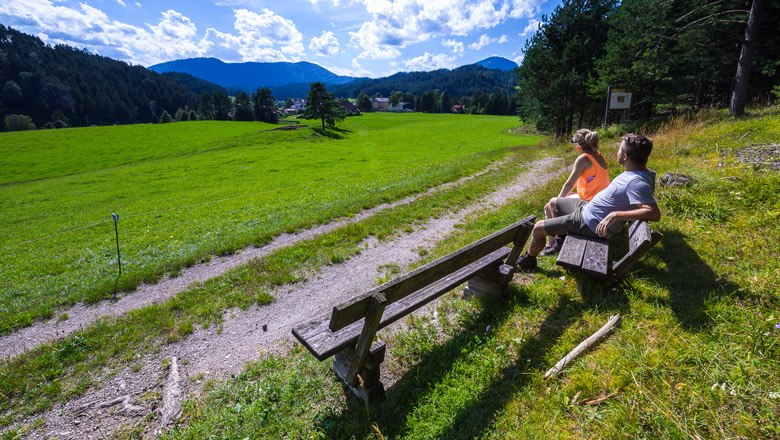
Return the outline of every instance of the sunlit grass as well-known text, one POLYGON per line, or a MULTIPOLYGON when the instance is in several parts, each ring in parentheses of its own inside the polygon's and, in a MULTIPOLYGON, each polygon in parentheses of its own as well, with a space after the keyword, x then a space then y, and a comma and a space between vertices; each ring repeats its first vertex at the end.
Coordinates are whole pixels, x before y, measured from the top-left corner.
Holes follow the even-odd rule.
MULTIPOLYGON (((649 164, 661 175, 669 171, 695 176, 699 183, 687 188, 658 188, 656 193, 664 217, 653 227, 665 234, 663 239, 615 289, 603 289, 587 277, 564 271, 550 258, 541 259, 541 269, 532 276, 517 276, 511 301, 465 302, 454 292, 439 303, 437 318, 429 315, 407 319, 403 332, 383 331, 391 354, 385 367, 396 377, 385 401, 365 407, 343 391, 334 375, 328 373, 329 361, 318 365, 304 349, 296 349, 289 357, 260 360, 240 376, 222 383, 187 404, 181 426, 167 436, 174 438, 196 438, 204 434, 225 432, 238 437, 381 438, 774 438, 780 436, 780 304, 776 286, 780 285, 780 228, 776 227, 780 208, 780 175, 738 163, 715 144, 738 149, 743 142, 768 143, 780 138, 780 115, 769 110, 737 122, 715 112, 692 122, 674 121, 655 135, 656 149, 649 164), (576 361, 556 379, 543 381, 544 371, 617 312, 623 316, 622 324, 609 339, 576 361), (289 410, 297 400, 302 408, 289 410), (274 366, 285 361, 283 372, 274 366)), ((530 213, 540 214, 544 201, 559 190, 562 179, 503 209, 473 219, 425 258, 435 258, 530 213)), ((604 148, 610 158, 614 147, 604 148)))
POLYGON ((509 133, 518 123, 516 118, 385 113, 348 118, 331 137, 322 137, 307 127, 291 131, 273 131, 272 124, 201 121, 170 124, 77 128, 0 134, 0 294, 0 334, 52 316, 56 308, 80 301, 95 301, 113 296, 115 285, 123 292, 217 255, 229 253, 251 244, 262 245, 280 233, 297 230, 357 212, 472 173, 507 154, 509 146, 534 145, 539 137, 509 133), (111 213, 117 213, 123 275, 118 279, 116 240, 111 213))

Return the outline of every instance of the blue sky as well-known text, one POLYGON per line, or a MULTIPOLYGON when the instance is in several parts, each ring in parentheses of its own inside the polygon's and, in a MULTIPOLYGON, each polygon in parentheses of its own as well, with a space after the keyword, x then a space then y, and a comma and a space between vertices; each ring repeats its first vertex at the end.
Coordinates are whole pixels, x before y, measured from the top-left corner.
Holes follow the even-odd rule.
POLYGON ((542 14, 548 14, 557 5, 557 0, 212 0, 197 1, 171 0, 152 1, 144 0, 3 0, 0 4, 0 23, 37 36, 49 44, 64 43, 117 59, 146 66, 175 59, 197 57, 215 57, 227 62, 310 61, 341 75, 379 77, 402 71, 414 71, 456 67, 492 56, 501 56, 520 63, 525 40, 537 29, 542 14))

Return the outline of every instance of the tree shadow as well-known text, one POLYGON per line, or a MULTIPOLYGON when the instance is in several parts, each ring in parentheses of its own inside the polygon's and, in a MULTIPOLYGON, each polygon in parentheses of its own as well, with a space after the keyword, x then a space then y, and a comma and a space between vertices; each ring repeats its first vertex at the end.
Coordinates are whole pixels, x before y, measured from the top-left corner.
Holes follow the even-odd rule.
POLYGON ((347 133, 352 133, 351 130, 335 127, 329 128, 313 127, 313 130, 317 135, 334 139, 343 139, 347 133))
MULTIPOLYGON (((349 397, 347 407, 343 413, 320 420, 318 426, 326 431, 331 438, 343 438, 370 432, 368 417, 381 428, 382 435, 389 438, 401 435, 410 428, 404 423, 422 397, 428 395, 452 370, 467 348, 474 343, 476 338, 484 337, 487 325, 499 326, 505 323, 515 306, 528 304, 526 289, 511 286, 509 304, 494 304, 498 299, 486 300, 483 311, 465 325, 463 330, 446 343, 437 347, 411 368, 389 389, 385 400, 366 407, 356 399, 349 397)), ((616 308, 620 310, 627 307, 628 301, 618 298, 594 300, 593 304, 577 301, 563 294, 541 324, 537 333, 524 340, 518 350, 518 359, 523 361, 505 368, 483 392, 457 413, 453 423, 435 437, 445 439, 477 437, 490 426, 495 413, 505 406, 517 389, 528 384, 530 377, 528 373, 546 366, 545 354, 554 346, 567 328, 580 319, 584 311, 596 304, 601 308, 616 308)))

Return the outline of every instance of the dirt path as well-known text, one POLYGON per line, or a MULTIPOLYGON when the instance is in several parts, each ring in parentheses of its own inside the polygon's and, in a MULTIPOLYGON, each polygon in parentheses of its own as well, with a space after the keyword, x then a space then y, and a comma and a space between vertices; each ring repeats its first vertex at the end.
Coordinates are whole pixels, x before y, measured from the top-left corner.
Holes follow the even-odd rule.
POLYGON ((430 221, 408 234, 399 235, 393 239, 381 242, 371 238, 362 243, 364 251, 339 265, 325 267, 304 282, 282 288, 274 292, 275 302, 265 306, 228 311, 221 328, 198 329, 185 340, 161 347, 160 352, 139 361, 140 368, 124 370, 101 386, 63 405, 59 405, 42 415, 45 422, 41 428, 30 434, 30 438, 105 438, 118 427, 142 424, 147 414, 154 412, 163 415, 155 420, 155 426, 146 426, 145 437, 160 429, 159 420, 172 420, 171 408, 178 409, 177 402, 170 402, 171 396, 180 401, 189 393, 198 391, 204 378, 224 379, 241 371, 247 362, 269 352, 285 352, 292 343, 291 328, 299 323, 328 311, 334 305, 375 286, 382 266, 394 264, 406 269, 420 258, 420 249, 431 249, 442 239, 455 231, 455 226, 470 215, 500 206, 535 185, 542 184, 563 172, 551 158, 534 163, 532 169, 519 175, 515 181, 464 209, 430 221))
MULTIPOLYGON (((34 324, 10 334, 0 337, 0 359, 16 356, 45 343, 64 337, 93 323, 102 317, 119 316, 133 310, 164 301, 187 289, 194 283, 202 282, 220 275, 235 267, 245 264, 254 258, 262 258, 274 251, 329 232, 346 225, 359 222, 375 215, 380 212, 413 202, 421 197, 455 187, 502 166, 505 162, 497 162, 479 172, 394 202, 380 205, 360 212, 353 217, 341 219, 294 234, 281 234, 265 246, 257 247, 251 246, 225 257, 213 257, 208 263, 198 264, 182 270, 179 276, 165 279, 155 284, 141 286, 135 291, 126 295, 115 301, 103 301, 92 305, 78 304, 66 310, 57 311, 52 319, 34 324), (68 320, 58 319, 63 314, 67 314, 68 320)), ((530 169, 543 166, 544 161, 530 163, 530 169)))

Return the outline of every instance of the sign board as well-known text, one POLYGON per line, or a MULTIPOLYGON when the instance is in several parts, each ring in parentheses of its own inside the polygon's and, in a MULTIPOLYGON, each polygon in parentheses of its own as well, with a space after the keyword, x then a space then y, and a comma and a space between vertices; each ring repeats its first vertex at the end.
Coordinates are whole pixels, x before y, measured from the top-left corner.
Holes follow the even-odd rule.
POLYGON ((610 96, 609 109, 629 109, 631 104, 632 93, 623 91, 622 89, 614 89, 610 96))

